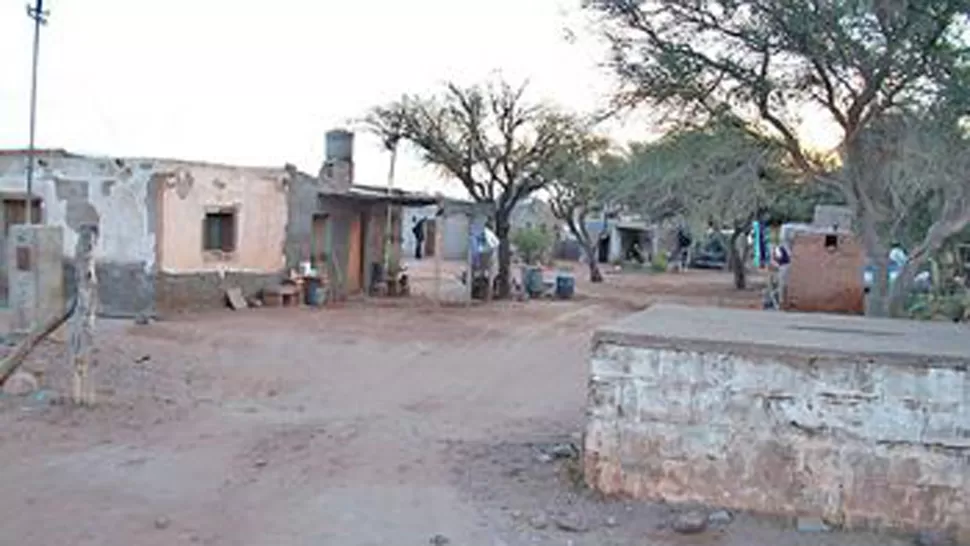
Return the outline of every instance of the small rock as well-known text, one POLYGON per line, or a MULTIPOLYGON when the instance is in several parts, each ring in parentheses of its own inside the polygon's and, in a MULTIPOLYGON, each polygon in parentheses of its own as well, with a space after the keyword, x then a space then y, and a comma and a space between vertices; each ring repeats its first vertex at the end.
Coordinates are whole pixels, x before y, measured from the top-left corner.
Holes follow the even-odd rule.
POLYGON ((154 525, 156 529, 161 530, 167 529, 171 525, 171 521, 167 516, 161 516, 155 519, 154 525))
POLYGON ((923 531, 916 536, 913 543, 917 546, 954 546, 955 542, 952 537, 948 536, 946 533, 929 531, 923 531))
POLYGON ((149 355, 143 355, 141 356, 135 360, 135 363, 143 363, 147 362, 151 360, 151 356, 149 355))
POLYGON ((796 523, 796 527, 799 532, 812 533, 827 532, 832 529, 826 524, 822 518, 813 516, 805 516, 803 517, 798 517, 796 523))
POLYGON ((39 389, 38 379, 32 374, 26 371, 20 370, 10 375, 3 384, 3 393, 12 396, 26 396, 39 389))
POLYGON ((434 546, 445 546, 449 544, 450 540, 446 536, 439 534, 435 534, 429 541, 429 543, 434 546))
POLYGON ((135 318, 134 321, 136 325, 149 325, 151 321, 150 317, 144 313, 138 313, 135 318))
POLYGON ((574 458, 578 456, 579 452, 577 448, 572 443, 559 443, 551 446, 548 453, 553 457, 558 459, 569 458, 574 458))
POLYGON ((258 460, 254 461, 253 466, 257 468, 262 468, 268 465, 268 461, 265 459, 256 459, 258 460))
POLYGON ((538 462, 543 463, 547 463, 551 462, 554 458, 550 455, 545 453, 539 452, 541 453, 537 453, 535 457, 538 462))
POLYGON ((572 513, 567 514, 562 514, 555 516, 553 520, 557 528, 563 531, 575 533, 584 533, 588 531, 589 527, 583 519, 579 515, 572 513))
POLYGON ((716 525, 724 525, 729 524, 733 521, 733 517, 732 513, 726 510, 717 510, 708 515, 708 523, 716 525))
POLYGON ((695 534, 703 532, 707 529, 708 522, 708 518, 707 514, 699 511, 688 511, 676 515, 670 526, 675 532, 683 534, 695 534))
POLYGON ((618 521, 615 517, 611 516, 608 516, 605 521, 605 525, 612 528, 618 526, 618 521))
POLYGON ((512 510, 510 513, 511 517, 515 520, 521 520, 523 516, 523 512, 519 510, 512 510))
POLYGON ((529 523, 531 527, 537 530, 542 530, 547 528, 549 524, 548 518, 543 514, 538 514, 530 519, 529 523))

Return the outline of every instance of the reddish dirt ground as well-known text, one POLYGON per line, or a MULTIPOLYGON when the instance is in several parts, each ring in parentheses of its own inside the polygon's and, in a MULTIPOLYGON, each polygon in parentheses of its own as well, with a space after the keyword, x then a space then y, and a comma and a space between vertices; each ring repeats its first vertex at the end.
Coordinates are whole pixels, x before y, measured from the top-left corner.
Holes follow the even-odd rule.
POLYGON ((125 321, 100 321, 97 343, 99 406, 82 410, 55 402, 69 384, 61 340, 46 341, 25 364, 51 389, 31 398, 0 397, 0 544, 143 545, 421 545, 439 533, 456 545, 888 544, 888 540, 864 535, 799 534, 776 523, 740 517, 726 527, 689 537, 659 529, 671 510, 666 507, 603 501, 576 486, 575 463, 541 461, 535 444, 575 441, 582 427, 589 337, 595 327, 630 312, 651 299, 681 298, 689 302, 758 301, 757 291, 737 296, 725 274, 690 274, 678 276, 623 275, 593 289, 580 282, 581 297, 569 302, 538 301, 465 307, 436 307, 421 299, 346 304, 323 310, 266 309, 189 315, 141 327, 125 321), (559 513, 582 521, 580 532, 563 530, 555 523, 559 513))

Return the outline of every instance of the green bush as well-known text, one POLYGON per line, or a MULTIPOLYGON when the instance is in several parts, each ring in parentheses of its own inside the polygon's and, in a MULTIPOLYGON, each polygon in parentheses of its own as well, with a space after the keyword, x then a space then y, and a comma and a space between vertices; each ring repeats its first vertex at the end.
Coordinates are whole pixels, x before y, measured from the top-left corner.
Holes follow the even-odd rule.
POLYGON ((521 228, 514 231, 511 238, 511 242, 515 247, 519 255, 525 263, 532 265, 539 263, 550 249, 553 243, 552 236, 545 231, 535 228, 521 228))
POLYGON ((666 254, 659 251, 657 254, 653 256, 651 263, 651 269, 653 272, 660 273, 666 272, 668 267, 668 260, 666 254))

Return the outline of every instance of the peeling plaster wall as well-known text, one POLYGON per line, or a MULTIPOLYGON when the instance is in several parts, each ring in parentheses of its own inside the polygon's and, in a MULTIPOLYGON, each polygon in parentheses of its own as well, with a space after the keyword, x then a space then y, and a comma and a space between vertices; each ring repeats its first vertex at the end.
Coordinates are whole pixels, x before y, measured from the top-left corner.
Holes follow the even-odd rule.
POLYGON ((175 274, 229 271, 240 273, 278 273, 285 268, 284 245, 287 216, 287 198, 288 180, 283 169, 248 168, 165 161, 159 161, 156 168, 164 182, 161 189, 160 207, 164 229, 161 237, 160 270, 165 273, 175 274), (207 208, 232 207, 236 209, 236 249, 229 256, 219 257, 203 250, 203 226, 207 208))
POLYGON ((688 339, 682 330, 664 338, 664 322, 687 324, 686 317, 648 311, 638 320, 653 330, 641 336, 631 327, 619 332, 601 331, 592 351, 584 458, 585 477, 590 486, 606 494, 679 503, 700 503, 778 515, 815 515, 847 527, 892 527, 909 531, 932 529, 953 531, 964 540, 970 539, 970 356, 966 332, 943 325, 914 325, 890 321, 875 323, 855 318, 772 314, 765 319, 806 327, 784 340, 766 325, 756 324, 771 345, 734 345, 724 342, 758 313, 697 309, 694 339, 688 339), (881 330, 884 341, 867 342, 874 350, 831 352, 837 332, 809 334, 814 324, 851 333, 853 326, 881 330), (879 345, 903 348, 910 328, 915 349, 879 356, 879 345), (720 315, 717 321, 703 319, 705 313, 720 315))
MULTIPOLYGON (((56 155, 39 156, 35 169, 34 194, 43 200, 42 218, 45 224, 63 227, 63 254, 68 260, 72 259, 77 239, 77 229, 85 221, 99 224, 100 234, 96 251, 102 312, 108 314, 129 314, 151 309, 152 303, 152 278, 156 263, 154 203, 151 165, 121 159, 56 155)), ((23 155, 0 156, 0 191, 10 197, 24 197, 27 157, 23 155)), ((73 291, 73 279, 69 261, 66 268, 68 294, 73 291)))
POLYGON ((158 161, 156 166, 161 224, 157 302, 160 311, 221 306, 225 304, 225 290, 230 287, 240 287, 246 297, 256 296, 264 288, 278 283, 285 268, 285 246, 288 204, 289 178, 284 169, 238 167, 175 161, 158 161), (207 212, 221 207, 230 207, 236 210, 235 251, 226 254, 203 250, 204 220, 207 212))

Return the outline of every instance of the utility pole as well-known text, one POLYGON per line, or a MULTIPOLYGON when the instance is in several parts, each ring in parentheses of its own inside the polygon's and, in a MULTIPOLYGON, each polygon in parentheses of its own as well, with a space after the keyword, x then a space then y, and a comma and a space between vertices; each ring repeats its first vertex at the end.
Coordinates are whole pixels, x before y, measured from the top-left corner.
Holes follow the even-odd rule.
POLYGON ((33 185, 35 158, 35 144, 38 65, 41 26, 46 24, 49 13, 43 9, 43 0, 35 0, 34 6, 27 5, 27 14, 34 22, 34 29, 30 109, 30 119, 27 172, 26 179, 26 222, 29 226, 34 222, 33 213, 33 185))

